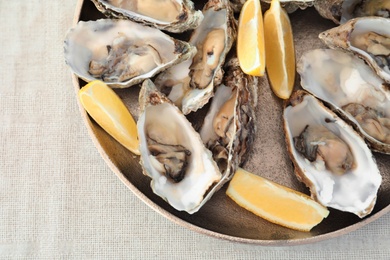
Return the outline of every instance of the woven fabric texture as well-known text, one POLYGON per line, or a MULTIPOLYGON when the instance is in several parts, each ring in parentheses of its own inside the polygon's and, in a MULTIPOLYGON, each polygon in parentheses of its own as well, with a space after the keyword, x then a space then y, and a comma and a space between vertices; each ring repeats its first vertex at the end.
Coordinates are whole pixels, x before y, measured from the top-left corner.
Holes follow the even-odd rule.
POLYGON ((0 82, 0 259, 291 259, 307 260, 316 259, 390 259, 390 214, 386 215, 358 230, 341 237, 308 245, 288 247, 267 247, 234 243, 206 236, 184 228, 164 218, 144 204, 115 176, 99 154, 91 140, 79 112, 69 70, 65 64, 63 56, 63 41, 66 33, 72 24, 76 1, 42 0, 20 1, 0 1, 0 82))

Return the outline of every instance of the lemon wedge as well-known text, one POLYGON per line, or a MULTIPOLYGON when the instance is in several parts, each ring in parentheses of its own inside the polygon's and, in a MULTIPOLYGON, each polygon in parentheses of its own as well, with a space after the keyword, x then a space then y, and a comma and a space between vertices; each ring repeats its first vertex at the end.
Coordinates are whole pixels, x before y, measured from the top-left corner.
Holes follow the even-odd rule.
POLYGON ((237 55, 240 66, 244 73, 254 76, 263 76, 265 69, 265 52, 264 41, 263 20, 261 6, 259 0, 247 0, 241 10, 239 18, 237 42, 237 55))
POLYGON ((273 223, 293 229, 303 231, 309 231, 315 226, 319 224, 322 220, 328 216, 329 212, 325 207, 315 201, 305 194, 298 192, 287 187, 283 186, 239 168, 233 177, 227 189, 226 194, 240 206, 265 219, 273 223))
POLYGON ((273 91, 279 98, 288 99, 292 92, 295 79, 295 52, 292 29, 288 15, 285 10, 281 6, 279 0, 272 0, 270 9, 265 12, 264 17, 264 34, 265 40, 266 64, 266 70, 273 91))
POLYGON ((78 95, 82 105, 87 112, 101 127, 126 148, 135 154, 140 155, 139 148, 138 149, 139 144, 136 123, 126 106, 117 94, 102 81, 96 80, 89 83, 79 90, 78 95))

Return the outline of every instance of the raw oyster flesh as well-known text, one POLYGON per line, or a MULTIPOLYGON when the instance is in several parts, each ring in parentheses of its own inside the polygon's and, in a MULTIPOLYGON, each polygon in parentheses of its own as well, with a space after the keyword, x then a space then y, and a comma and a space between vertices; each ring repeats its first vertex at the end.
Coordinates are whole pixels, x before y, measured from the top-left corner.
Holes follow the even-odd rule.
POLYGON ((199 135, 193 128, 191 124, 176 106, 156 89, 153 83, 149 80, 145 80, 142 86, 140 94, 140 101, 141 113, 137 124, 140 143, 141 163, 145 175, 152 177, 151 186, 153 191, 169 203, 175 209, 192 213, 196 212, 212 195, 216 190, 221 179, 221 174, 216 163, 212 158, 212 154, 204 145, 199 135))
POLYGON ((361 218, 370 214, 375 204, 377 195, 382 179, 371 151, 357 132, 334 113, 328 109, 318 100, 313 96, 304 91, 300 90, 293 94, 286 106, 283 115, 287 146, 291 159, 294 164, 297 177, 309 187, 312 197, 325 206, 356 214, 361 218))
POLYGON ((131 86, 153 76, 159 72, 164 70, 190 57, 197 50, 188 43, 174 39, 157 29, 148 27, 128 20, 121 20, 101 19, 96 21, 90 21, 86 22, 80 21, 75 28, 71 29, 66 36, 65 45, 65 60, 74 73, 87 82, 98 79, 103 81, 112 88, 122 88, 131 86))
POLYGON ((192 60, 188 60, 172 67, 159 75, 154 82, 158 89, 166 95, 186 114, 197 110, 205 105, 213 95, 214 87, 220 84, 222 79, 222 72, 221 68, 225 60, 226 55, 230 50, 236 36, 236 22, 228 1, 224 0, 208 1, 203 10, 204 18, 201 24, 193 33, 189 41, 189 43, 197 47, 197 53, 193 56, 192 60))
POLYGON ((223 175, 224 179, 229 180, 233 175, 238 167, 244 163, 253 144, 256 129, 255 124, 255 110, 257 103, 257 78, 243 73, 239 65, 237 57, 233 57, 225 64, 224 69, 226 72, 222 84, 217 87, 209 109, 200 131, 200 135, 207 148, 212 151, 214 160, 216 161, 223 175))
POLYGON ((347 144, 340 138, 323 125, 306 125, 306 126, 300 135, 293 138, 295 149, 311 162, 314 162, 320 165, 319 168, 324 167, 332 173, 340 175, 354 168, 354 158, 347 144))
POLYGON ((92 0, 96 7, 100 11, 108 17, 123 18, 149 25, 159 29, 171 32, 178 33, 196 28, 200 23, 203 18, 202 11, 195 11, 193 2, 188 0, 92 0))
POLYGON ((328 104, 344 118, 350 122, 362 134, 373 150, 385 153, 390 153, 390 95, 387 84, 379 77, 375 73, 364 61, 350 53, 339 50, 325 49, 316 49, 303 54, 297 65, 297 70, 301 77, 301 84, 303 88, 328 104))
POLYGON ((338 24, 340 23, 342 24, 353 18, 359 17, 372 16, 377 16, 386 18, 390 18, 390 1, 386 0, 317 0, 314 2, 314 6, 319 13, 324 17, 333 21, 338 24))
POLYGON ((353 19, 344 24, 321 33, 319 36, 321 40, 331 48, 341 48, 354 53, 366 61, 377 73, 377 74, 387 82, 390 83, 390 19, 378 17, 363 17, 353 19))

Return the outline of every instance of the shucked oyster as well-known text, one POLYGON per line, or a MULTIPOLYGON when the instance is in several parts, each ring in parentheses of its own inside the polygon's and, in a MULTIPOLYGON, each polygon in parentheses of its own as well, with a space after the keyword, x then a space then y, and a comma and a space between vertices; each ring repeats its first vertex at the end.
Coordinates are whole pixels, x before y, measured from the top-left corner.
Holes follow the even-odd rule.
POLYGON ((316 0, 313 5, 322 16, 331 20, 338 24, 340 23, 344 23, 351 19, 356 17, 373 16, 379 16, 383 17, 388 18, 390 17, 390 1, 386 0, 316 0))
POLYGON ((251 148, 254 140, 255 132, 255 110, 257 103, 257 78, 244 74, 239 65, 237 58, 231 58, 224 67, 225 73, 222 84, 217 87, 216 92, 212 100, 210 108, 200 131, 200 135, 207 148, 211 150, 214 158, 223 174, 224 179, 229 180, 235 172, 238 167, 244 163, 251 148))
POLYGON ((136 84, 188 58, 195 52, 195 48, 189 44, 175 39, 163 33, 159 29, 152 28, 127 20, 118 20, 102 19, 97 21, 79 22, 77 26, 69 31, 65 40, 65 60, 74 73, 87 82, 97 79, 101 80, 111 87, 122 88, 136 84))
POLYGON ((193 128, 191 124, 174 104, 157 90, 154 85, 150 80, 145 80, 142 86, 140 94, 140 105, 142 113, 139 117, 137 124, 140 143, 141 163, 144 169, 144 173, 152 178, 151 185, 154 192, 165 200, 172 206, 178 210, 186 211, 189 213, 195 213, 212 195, 220 186, 218 184, 221 180, 221 174, 216 163, 212 158, 212 154, 204 145, 199 135, 193 128))
POLYGON ((309 161, 316 164, 316 167, 326 169, 332 173, 337 175, 341 175, 353 169, 355 166, 354 158, 352 152, 347 144, 338 136, 323 125, 311 125, 307 124, 301 134, 293 138, 295 149, 309 161))
POLYGON ((390 83, 390 19, 378 17, 364 17, 353 19, 344 24, 326 31, 320 34, 319 37, 325 44, 332 48, 340 48, 352 52, 365 60, 377 73, 377 74, 387 82, 390 83))
POLYGON ((203 10, 204 18, 202 22, 199 26, 193 33, 189 43, 197 47, 197 53, 193 56, 192 60, 188 60, 172 67, 159 75, 155 81, 156 87, 170 99, 186 114, 201 108, 213 96, 214 87, 220 84, 222 77, 222 72, 221 67, 224 62, 225 58, 231 47, 236 36, 236 23, 228 0, 210 0, 205 6, 203 10))
POLYGON ((390 153, 390 94, 383 80, 376 75, 373 70, 360 59, 352 54, 340 50, 324 49, 318 49, 304 53, 297 65, 297 70, 301 77, 301 84, 303 88, 330 105, 337 111, 347 120, 353 124, 356 128, 365 138, 373 150, 385 153, 390 153))
POLYGON ((292 96, 284 111, 283 115, 287 146, 291 158, 294 164, 297 177, 309 187, 313 198, 325 206, 334 208, 339 210, 353 213, 362 218, 370 213, 375 205, 377 193, 382 179, 372 154, 362 138, 347 124, 311 95, 303 91, 296 91, 292 96))
POLYGON ((201 11, 195 11, 193 2, 186 0, 92 0, 99 11, 109 17, 124 18, 143 23, 164 30, 177 33, 196 28, 203 18, 201 11))

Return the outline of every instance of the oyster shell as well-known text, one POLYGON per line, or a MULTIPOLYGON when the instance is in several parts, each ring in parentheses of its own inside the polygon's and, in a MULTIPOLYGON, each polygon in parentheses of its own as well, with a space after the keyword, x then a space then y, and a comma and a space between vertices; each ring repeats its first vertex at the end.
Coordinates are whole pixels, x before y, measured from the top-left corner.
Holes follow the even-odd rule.
POLYGON ((303 54, 297 65, 297 70, 301 77, 301 84, 303 88, 328 104, 359 131, 370 145, 371 149, 384 153, 390 153, 390 94, 384 81, 376 75, 372 69, 362 60, 350 53, 339 50, 327 49, 316 49, 303 54))
POLYGON ((126 1, 120 0, 92 0, 96 7, 100 11, 108 17, 121 18, 129 19, 136 22, 140 22, 162 30, 177 33, 196 28, 200 23, 203 18, 201 11, 195 11, 193 2, 188 0, 139 0, 130 0, 126 1))
POLYGON ((77 26, 69 31, 66 37, 64 46, 65 52, 65 61, 74 73, 87 82, 98 79, 102 80, 111 87, 116 88, 123 88, 131 86, 151 77, 164 70, 190 57, 196 51, 194 47, 185 42, 177 40, 165 34, 158 29, 152 28, 127 20, 119 20, 102 19, 95 21, 90 21, 86 22, 80 21, 77 26))
MULTIPOLYGON (((292 13, 298 9, 305 9, 308 7, 313 6, 313 4, 315 0, 280 0, 281 6, 285 8, 285 9, 288 13, 292 13)), ((245 4, 246 0, 230 0, 231 4, 234 11, 238 13, 243 8, 241 7, 245 4)), ((261 7, 263 11, 267 10, 270 6, 270 4, 272 0, 261 0, 261 7)))
POLYGON ((299 180, 303 182, 310 188, 311 196, 325 206, 356 214, 361 218, 371 213, 376 201, 377 192, 381 183, 382 179, 372 153, 363 140, 351 127, 311 95, 304 91, 296 91, 292 96, 286 106, 283 115, 287 146, 292 161, 295 167, 295 172, 299 180))
POLYGON ((158 91, 150 80, 146 80, 142 85, 140 96, 140 100, 141 113, 138 120, 137 125, 140 143, 141 163, 143 167, 144 173, 152 178, 151 185, 154 192, 165 200, 175 209, 195 213, 206 202, 219 187, 217 185, 221 180, 221 174, 217 165, 212 158, 212 154, 204 145, 199 135, 193 128, 191 124, 176 106, 158 91))
MULTIPOLYGON (((299 9, 307 9, 305 8, 310 7, 314 5, 315 0, 280 0, 280 3, 283 8, 289 13, 291 13, 299 9)), ((260 0, 265 3, 270 4, 272 0, 260 0)))
POLYGON ((353 19, 344 24, 321 33, 319 37, 325 44, 332 48, 340 48, 354 53, 363 59, 375 70, 378 75, 388 83, 390 83, 390 19, 378 17, 363 17, 353 19))
POLYGON ((356 17, 373 16, 379 16, 383 17, 388 18, 390 17, 390 2, 387 0, 325 0, 317 0, 314 2, 314 6, 321 16, 331 20, 337 24, 346 22, 351 19, 356 17))
POLYGON ((209 109, 200 131, 200 135, 207 148, 212 151, 214 160, 216 161, 223 175, 224 179, 229 180, 236 171, 238 167, 246 161, 249 151, 252 147, 256 130, 255 123, 255 110, 257 103, 257 77, 255 77, 244 74, 239 65, 237 57, 233 57, 225 64, 224 69, 226 73, 223 79, 223 83, 217 87, 209 109))
POLYGON ((182 111, 185 114, 195 111, 205 105, 213 95, 214 87, 220 84, 222 77, 222 66, 226 56, 230 49, 236 36, 236 20, 234 19, 233 12, 228 1, 224 0, 210 0, 205 6, 203 10, 204 18, 202 22, 192 35, 189 41, 189 43, 197 47, 197 53, 192 58, 173 67, 158 76, 154 82, 157 88, 176 104, 182 111))
POLYGON ((235 13, 240 13, 241 10, 243 5, 245 4, 246 0, 230 0, 230 4, 232 8, 235 13))

